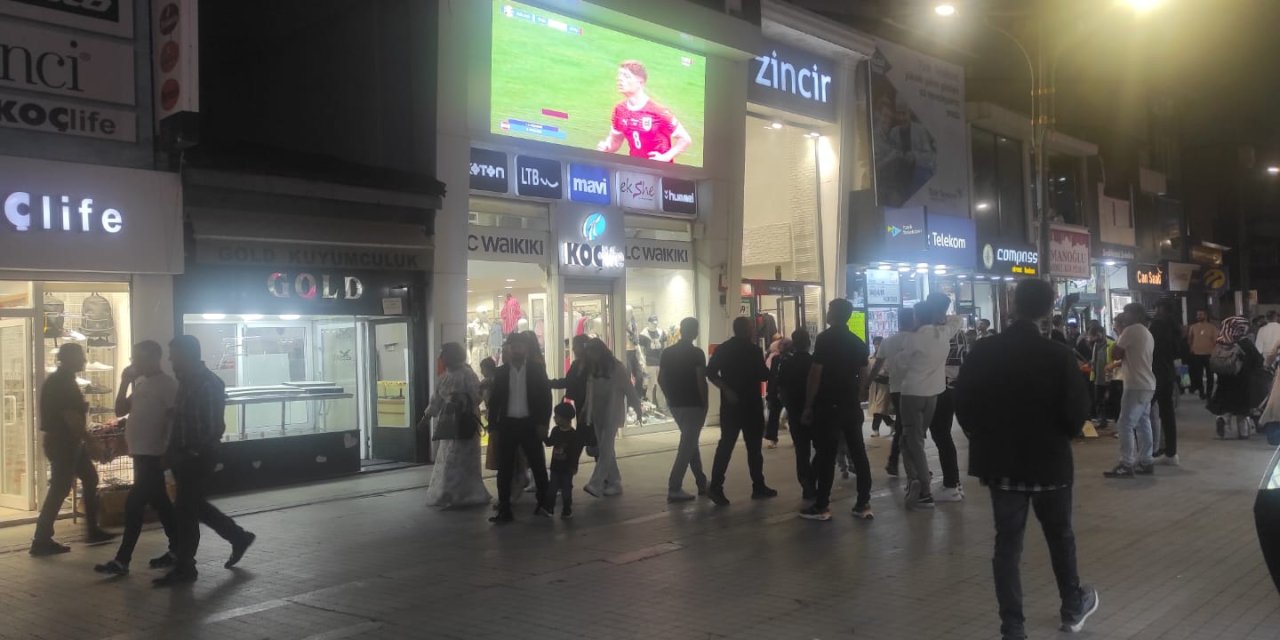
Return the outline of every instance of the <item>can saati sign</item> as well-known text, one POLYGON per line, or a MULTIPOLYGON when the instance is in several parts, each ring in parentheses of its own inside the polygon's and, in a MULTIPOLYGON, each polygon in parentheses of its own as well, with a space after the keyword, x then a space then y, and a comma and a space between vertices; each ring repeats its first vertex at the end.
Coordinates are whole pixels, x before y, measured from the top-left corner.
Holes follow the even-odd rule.
POLYGON ((1167 284, 1166 273, 1164 269, 1157 265, 1147 264, 1137 264, 1129 266, 1130 289, 1165 289, 1167 284))

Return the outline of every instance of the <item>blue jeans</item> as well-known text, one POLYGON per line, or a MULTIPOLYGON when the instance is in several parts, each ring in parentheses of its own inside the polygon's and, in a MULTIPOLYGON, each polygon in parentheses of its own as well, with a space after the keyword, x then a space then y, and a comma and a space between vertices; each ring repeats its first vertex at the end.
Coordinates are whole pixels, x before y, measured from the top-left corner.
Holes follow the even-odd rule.
POLYGON ((1130 467, 1135 466, 1135 462, 1146 465, 1153 463, 1153 436, 1151 420, 1151 412, 1155 391, 1132 389, 1126 387, 1122 394, 1120 415, 1118 423, 1118 431, 1120 442, 1120 463, 1130 467), (1136 439, 1137 451, 1133 450, 1136 439))

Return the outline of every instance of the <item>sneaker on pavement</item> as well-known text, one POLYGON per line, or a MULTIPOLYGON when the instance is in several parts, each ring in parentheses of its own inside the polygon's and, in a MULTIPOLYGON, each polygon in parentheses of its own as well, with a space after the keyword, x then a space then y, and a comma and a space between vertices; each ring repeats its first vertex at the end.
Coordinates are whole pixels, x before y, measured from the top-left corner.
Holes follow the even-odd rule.
POLYGON ((1120 464, 1111 470, 1103 472, 1104 478, 1119 479, 1131 479, 1135 477, 1135 469, 1124 464, 1120 464))
POLYGON ((1180 459, 1178 454, 1172 454, 1174 455, 1162 457, 1156 460, 1156 463, 1167 466, 1180 466, 1180 459))
POLYGON ((696 496, 682 490, 677 490, 675 491, 669 491, 667 498, 667 502, 670 503, 685 502, 695 500, 696 496))
POLYGON ((944 487, 934 497, 937 502, 961 502, 964 498, 963 492, 957 487, 950 488, 944 487))
POLYGON ((725 495, 722 487, 712 487, 708 489, 707 495, 712 502, 718 506, 727 506, 731 503, 725 495))
POLYGON ((1147 476, 1154 475, 1155 468, 1154 463, 1143 464, 1139 463, 1134 470, 1134 474, 1137 475, 1147 476))
POLYGON ((1082 630, 1086 621, 1092 614, 1096 612, 1100 604, 1100 597, 1096 589, 1089 586, 1084 586, 1085 594, 1082 599, 1081 604, 1081 611, 1077 614, 1069 616, 1064 616, 1062 621, 1061 630, 1067 632, 1076 633, 1082 630))
POLYGON ((598 488, 592 485, 583 485, 583 491, 589 495, 596 498, 600 498, 602 495, 602 491, 598 488))
POLYGON ((1226 421, 1224 417, 1217 417, 1215 424, 1217 437, 1220 439, 1225 439, 1225 433, 1226 421))
POLYGON ((852 515, 856 518, 869 520, 874 519, 874 515, 869 505, 870 504, 860 504, 854 506, 852 510, 852 515))
POLYGON ((761 486, 753 490, 751 498, 754 500, 774 498, 774 497, 778 496, 778 491, 766 486, 761 486))
POLYGON ((149 560, 149 568, 154 569, 169 568, 174 566, 176 563, 176 557, 170 552, 166 552, 165 554, 149 560))
POLYGON ((623 490, 621 486, 609 486, 604 489, 603 494, 606 497, 612 497, 619 496, 623 494, 623 490))
POLYGON ((549 518, 553 517, 552 511, 540 504, 534 509, 533 515, 537 517, 549 518))
POLYGON ((249 532, 245 532, 240 539, 232 543, 232 549, 230 557, 224 564, 224 568, 230 569, 237 565, 243 557, 247 550, 252 546, 256 539, 256 535, 249 532))
POLYGON ((158 587, 166 587, 192 583, 196 581, 198 577, 198 572, 195 568, 187 569, 175 568, 161 577, 157 578, 152 581, 153 586, 158 587))
POLYGON ((506 524, 514 521, 514 517, 510 510, 501 509, 493 516, 489 518, 489 522, 496 525, 506 524))
POLYGON ((831 518, 831 510, 827 507, 818 507, 815 505, 802 510, 798 514, 800 518, 808 520, 819 521, 829 521, 831 518))
POLYGON ((899 474, 897 467, 888 466, 884 469, 888 475, 892 477, 897 477, 899 474))
POLYGON ((29 554, 34 557, 43 557, 67 553, 71 551, 70 547, 57 542, 51 538, 33 540, 32 544, 29 550, 29 554))
POLYGON ((932 495, 928 495, 921 498, 915 502, 912 506, 913 509, 933 509, 935 506, 935 499, 932 495))
POLYGON ((909 482, 905 493, 904 504, 908 509, 921 498, 922 492, 919 481, 911 480, 909 482))
POLYGON ((561 520, 569 520, 573 518, 572 508, 568 507, 563 507, 561 513, 561 520))
POLYGON ((99 528, 96 528, 89 531, 86 535, 85 540, 86 544, 98 544, 112 541, 118 537, 118 534, 112 533, 99 528))
POLYGON ((129 571, 128 565, 117 560, 112 560, 103 564, 98 564, 94 566, 94 572, 120 576, 128 575, 129 571))

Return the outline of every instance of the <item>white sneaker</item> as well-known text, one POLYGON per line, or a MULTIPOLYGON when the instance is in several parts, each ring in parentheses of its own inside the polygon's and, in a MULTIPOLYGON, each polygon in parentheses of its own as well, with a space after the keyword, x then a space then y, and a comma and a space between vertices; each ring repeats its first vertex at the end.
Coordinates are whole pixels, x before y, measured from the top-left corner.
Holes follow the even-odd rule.
POLYGON ((936 492, 933 496, 936 502, 959 502, 963 501, 964 497, 962 490, 958 487, 954 488, 948 488, 944 487, 936 492))
POLYGON ((1162 456, 1156 460, 1157 465, 1158 464, 1169 466, 1180 466, 1180 457, 1176 454, 1172 456, 1162 456))
POLYGON ((89 386, 91 383, 91 381, 77 376, 75 380, 78 386, 83 387, 89 386))
POLYGON ((86 371, 109 371, 114 370, 114 367, 100 362, 95 361, 87 364, 85 368, 86 371))

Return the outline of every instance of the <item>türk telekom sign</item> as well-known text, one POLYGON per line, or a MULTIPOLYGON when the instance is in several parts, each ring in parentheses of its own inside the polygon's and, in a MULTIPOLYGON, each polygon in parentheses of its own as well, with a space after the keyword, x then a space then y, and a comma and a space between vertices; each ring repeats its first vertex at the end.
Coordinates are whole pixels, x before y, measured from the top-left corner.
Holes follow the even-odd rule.
POLYGON ((178 174, 0 156, 0 203, 4 211, 0 223, 0 269, 113 272, 118 273, 182 273, 182 199, 178 174))

